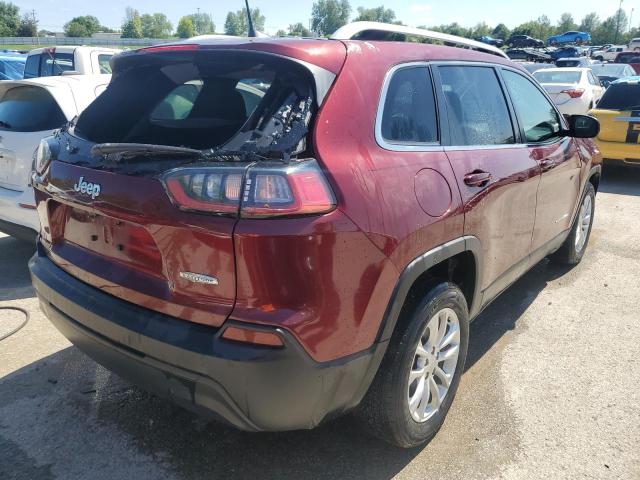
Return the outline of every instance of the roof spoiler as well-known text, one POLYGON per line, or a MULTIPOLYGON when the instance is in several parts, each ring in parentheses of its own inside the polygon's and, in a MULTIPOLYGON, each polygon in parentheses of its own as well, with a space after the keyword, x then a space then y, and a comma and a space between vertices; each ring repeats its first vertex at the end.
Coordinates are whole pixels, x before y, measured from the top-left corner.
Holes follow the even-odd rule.
POLYGON ((447 34, 419 28, 376 22, 361 21, 350 23, 338 29, 331 37, 332 39, 345 40, 350 40, 366 33, 374 34, 398 34, 428 39, 440 42, 447 46, 476 50, 485 53, 491 54, 505 58, 509 58, 504 51, 496 47, 476 41, 457 36, 447 34))

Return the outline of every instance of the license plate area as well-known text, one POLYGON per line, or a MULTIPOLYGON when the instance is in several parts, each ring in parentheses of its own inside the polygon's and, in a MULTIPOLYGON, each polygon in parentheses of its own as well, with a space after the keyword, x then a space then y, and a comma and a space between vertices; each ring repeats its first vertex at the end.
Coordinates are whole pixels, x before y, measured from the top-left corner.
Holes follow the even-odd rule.
POLYGON ((60 240, 64 243, 69 243, 145 272, 158 276, 163 276, 162 261, 161 254, 153 238, 143 226, 134 223, 104 215, 67 206, 65 214, 64 229, 60 240))

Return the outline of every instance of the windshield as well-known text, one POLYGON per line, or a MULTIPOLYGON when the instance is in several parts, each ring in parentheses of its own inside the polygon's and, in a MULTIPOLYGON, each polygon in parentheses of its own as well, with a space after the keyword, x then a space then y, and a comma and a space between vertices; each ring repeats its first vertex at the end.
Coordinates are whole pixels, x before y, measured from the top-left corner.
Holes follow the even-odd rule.
POLYGON ((599 109, 623 110, 640 109, 640 83, 617 83, 609 86, 609 87, 605 92, 597 107, 599 109))
POLYGON ((534 73, 533 76, 541 83, 549 83, 566 84, 568 83, 575 84, 579 83, 581 76, 581 72, 577 71, 559 71, 551 69, 547 70, 541 70, 534 73))
POLYGON ((313 78, 307 69, 292 61, 262 54, 201 51, 137 55, 133 67, 116 74, 107 89, 80 116, 75 127, 75 134, 95 143, 123 143, 163 145, 204 150, 224 148, 231 150, 247 149, 265 152, 276 150, 294 154, 305 150, 307 129, 315 108, 313 78))

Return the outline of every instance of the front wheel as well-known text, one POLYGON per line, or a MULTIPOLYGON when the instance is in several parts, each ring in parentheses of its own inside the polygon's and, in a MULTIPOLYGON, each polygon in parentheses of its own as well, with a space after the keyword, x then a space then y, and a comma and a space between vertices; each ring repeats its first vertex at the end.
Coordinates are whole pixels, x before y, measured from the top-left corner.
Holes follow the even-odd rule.
POLYGON ((404 448, 418 446, 433 438, 443 423, 455 395, 465 363, 468 343, 468 311, 465 297, 457 286, 445 282, 433 287, 413 311, 404 313, 404 318, 399 319, 398 331, 394 334, 383 362, 366 396, 358 410, 357 414, 371 433, 389 443, 404 448))
POLYGON ((549 257, 555 263, 567 265, 575 265, 579 263, 584 255, 589 239, 594 217, 595 205, 595 190, 593 185, 589 182, 586 187, 574 224, 569 235, 559 250, 549 257))

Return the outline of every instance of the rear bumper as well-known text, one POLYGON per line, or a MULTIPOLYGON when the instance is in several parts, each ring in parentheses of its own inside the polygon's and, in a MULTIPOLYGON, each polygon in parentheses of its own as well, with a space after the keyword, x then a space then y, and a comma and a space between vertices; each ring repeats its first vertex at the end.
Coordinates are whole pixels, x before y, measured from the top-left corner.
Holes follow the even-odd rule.
POLYGON ((596 139, 596 143, 601 152, 604 159, 620 160, 636 165, 640 164, 640 144, 616 142, 608 142, 596 139))
POLYGON ((20 204, 34 206, 35 204, 33 189, 29 188, 22 192, 12 190, 0 187, 0 231, 24 240, 34 241, 40 228, 40 224, 38 215, 35 209, 21 207, 20 204))
POLYGON ((226 341, 220 338, 225 327, 234 321, 228 321, 219 329, 189 322, 148 310, 107 294, 72 277, 49 260, 40 247, 29 263, 33 283, 40 301, 41 308, 56 328, 81 350, 98 362, 119 375, 148 390, 194 411, 221 419, 240 429, 251 431, 271 431, 313 428, 325 419, 335 416, 357 405, 365 394, 378 368, 387 343, 376 343, 371 349, 332 362, 320 363, 314 362, 292 336, 284 330, 277 329, 284 341, 284 348, 276 349, 226 341))

